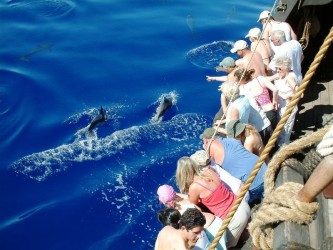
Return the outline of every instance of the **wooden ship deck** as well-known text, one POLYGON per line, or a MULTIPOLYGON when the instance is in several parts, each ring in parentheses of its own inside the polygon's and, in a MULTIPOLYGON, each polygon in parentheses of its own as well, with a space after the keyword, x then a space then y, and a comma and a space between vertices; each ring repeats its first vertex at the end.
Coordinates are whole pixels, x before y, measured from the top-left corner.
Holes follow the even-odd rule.
MULTIPOLYGON (((332 43, 306 90, 298 105, 299 109, 296 119, 291 140, 296 140, 325 126, 333 123, 333 45, 332 43)), ((316 219, 309 225, 300 225, 290 222, 284 222, 279 224, 274 230, 274 249, 305 249, 326 250, 333 249, 333 182, 326 191, 331 197, 331 199, 326 199, 322 193, 317 198, 320 203, 320 208, 316 215, 316 219)), ((278 11, 274 14, 275 20, 286 21, 293 27, 299 38, 302 36, 302 20, 306 7, 311 13, 315 13, 316 17, 320 24, 320 31, 316 34, 310 37, 308 46, 304 51, 305 58, 302 64, 303 76, 305 74, 323 42, 333 25, 333 20, 330 16, 333 12, 333 0, 305 0, 301 1, 293 0, 287 0, 282 2, 288 7, 283 11, 278 11)), ((291 181, 303 184, 304 182, 303 177, 291 168, 283 167, 280 171, 274 185, 278 186, 287 181, 291 181)), ((254 249, 251 237, 246 243, 237 249, 254 249)))

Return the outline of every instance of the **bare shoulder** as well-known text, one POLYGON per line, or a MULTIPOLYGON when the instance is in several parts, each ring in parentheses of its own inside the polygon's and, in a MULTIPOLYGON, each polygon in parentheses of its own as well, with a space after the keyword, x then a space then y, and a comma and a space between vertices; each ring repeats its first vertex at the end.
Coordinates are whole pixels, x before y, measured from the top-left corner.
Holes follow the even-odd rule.
POLYGON ((287 82, 290 84, 296 83, 297 82, 297 78, 294 72, 289 72, 289 73, 286 78, 287 82))
POLYGON ((185 246, 184 241, 183 241, 181 236, 179 230, 176 229, 170 226, 166 226, 159 232, 155 245, 155 250, 162 250, 179 249, 181 250, 186 249, 185 246))
POLYGON ((158 235, 158 238, 168 234, 171 233, 171 234, 177 229, 172 228, 174 227, 168 226, 164 226, 160 231, 158 235))
POLYGON ((196 181, 199 181, 195 179, 194 179, 189 188, 189 198, 191 197, 192 199, 192 196, 197 194, 199 191, 200 193, 201 187, 196 181))

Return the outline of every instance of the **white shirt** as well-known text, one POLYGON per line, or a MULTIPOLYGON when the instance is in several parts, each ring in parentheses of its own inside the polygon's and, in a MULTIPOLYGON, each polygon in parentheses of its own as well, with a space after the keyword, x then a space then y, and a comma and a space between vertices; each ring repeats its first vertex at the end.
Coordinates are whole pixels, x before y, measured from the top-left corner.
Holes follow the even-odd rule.
MULTIPOLYGON (((242 185, 242 181, 233 176, 228 172, 216 164, 209 166, 212 168, 217 172, 220 178, 232 192, 237 195, 242 185)), ((243 198, 247 203, 249 199, 249 192, 247 192, 243 198)))
POLYGON ((277 50, 272 60, 269 64, 269 68, 270 68, 275 71, 277 57, 278 58, 282 56, 286 56, 290 58, 292 63, 292 67, 291 68, 295 74, 297 82, 299 85, 302 81, 301 64, 303 53, 303 51, 301 46, 299 42, 295 40, 291 40, 287 42, 285 42, 279 46, 275 46, 277 50))
POLYGON ((284 31, 285 35, 286 41, 290 41, 291 39, 291 31, 290 27, 287 23, 283 22, 279 22, 275 21, 277 22, 270 22, 272 26, 271 32, 276 30, 280 30, 284 31))

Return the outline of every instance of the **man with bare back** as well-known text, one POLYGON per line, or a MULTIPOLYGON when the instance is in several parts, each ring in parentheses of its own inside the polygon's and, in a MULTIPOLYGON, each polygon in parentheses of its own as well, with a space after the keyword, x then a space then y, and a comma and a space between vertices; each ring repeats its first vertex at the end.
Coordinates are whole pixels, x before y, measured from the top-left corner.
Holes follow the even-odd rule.
POLYGON ((254 78, 258 76, 266 76, 265 65, 263 61, 263 59, 260 53, 256 52, 252 52, 248 47, 247 42, 243 40, 240 40, 236 41, 233 47, 230 51, 233 53, 237 53, 241 58, 236 61, 236 63, 237 67, 241 68, 254 69, 255 71, 253 75, 254 78), (248 67, 246 66, 249 65, 248 67))

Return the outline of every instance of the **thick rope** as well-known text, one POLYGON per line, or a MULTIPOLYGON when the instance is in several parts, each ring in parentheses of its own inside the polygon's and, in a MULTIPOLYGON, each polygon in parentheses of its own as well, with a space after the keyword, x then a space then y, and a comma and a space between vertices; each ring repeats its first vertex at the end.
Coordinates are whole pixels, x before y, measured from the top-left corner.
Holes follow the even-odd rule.
POLYGON ((254 213, 252 221, 249 224, 249 231, 252 237, 253 242, 255 246, 260 247, 260 249, 273 249, 273 228, 278 223, 284 221, 290 221, 299 224, 310 223, 314 218, 314 214, 318 209, 320 205, 316 202, 301 202, 296 199, 297 194, 303 186, 300 184, 291 182, 287 182, 275 190, 268 196, 266 196, 259 209, 254 213))
POLYGON ((288 221, 300 224, 308 224, 314 219, 314 214, 318 208, 318 203, 314 202, 310 203, 298 201, 295 197, 303 185, 296 183, 288 182, 279 187, 274 190, 274 181, 279 169, 284 166, 295 168, 301 173, 303 168, 308 171, 308 175, 312 172, 313 168, 321 161, 322 157, 333 153, 333 147, 332 143, 333 135, 333 126, 327 126, 314 133, 300 139, 284 147, 275 155, 270 163, 265 175, 265 195, 261 205, 254 214, 251 223, 249 223, 249 231, 252 236, 253 244, 263 249, 273 249, 273 228, 278 223, 282 221, 288 221), (317 147, 318 154, 315 150, 309 152, 301 163, 295 159, 287 158, 303 149, 319 142, 321 141, 317 147), (266 234, 268 230, 270 233, 266 234))
POLYGON ((281 167, 280 165, 288 158, 303 149, 310 146, 315 144, 321 141, 323 137, 328 131, 329 127, 325 127, 309 135, 299 139, 289 144, 282 147, 273 157, 268 165, 265 175, 265 185, 264 187, 265 193, 264 195, 265 197, 273 191, 274 187, 275 176, 281 167))
POLYGON ((258 161, 252 171, 249 177, 243 186, 241 191, 237 199, 225 218, 222 225, 217 234, 209 249, 214 250, 225 230, 229 224, 238 207, 253 181, 256 176, 269 153, 274 146, 281 131, 294 108, 297 104, 318 67, 320 63, 327 51, 333 39, 333 27, 325 39, 309 69, 306 73, 301 85, 288 106, 287 109, 273 132, 273 133, 263 151, 260 155, 258 161))

